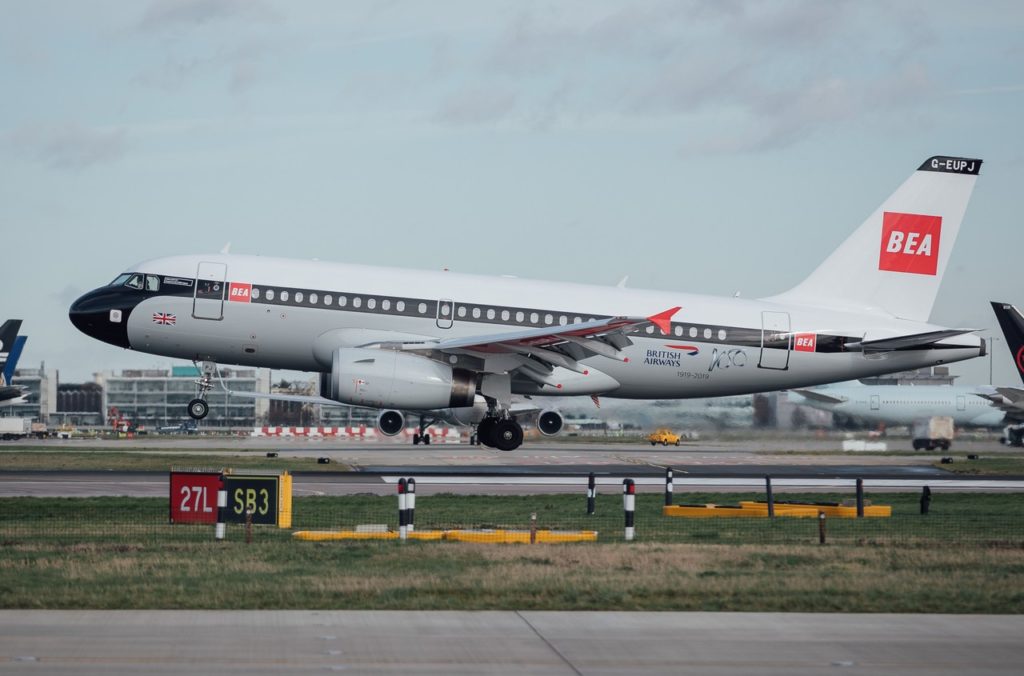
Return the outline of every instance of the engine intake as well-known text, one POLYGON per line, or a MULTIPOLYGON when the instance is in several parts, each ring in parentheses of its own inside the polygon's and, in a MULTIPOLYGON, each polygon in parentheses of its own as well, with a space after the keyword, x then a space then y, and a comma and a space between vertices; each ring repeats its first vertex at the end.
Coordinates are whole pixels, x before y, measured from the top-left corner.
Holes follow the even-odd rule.
POLYGON ((379 413, 376 422, 376 429, 386 436, 394 436, 400 433, 405 427, 405 417, 400 411, 394 410, 384 410, 379 413))
POLYGON ((541 433, 546 436, 556 435, 563 428, 564 422, 562 415, 556 410, 549 409, 541 412, 538 417, 538 428, 541 433))
POLYGON ((417 410, 473 406, 476 389, 475 376, 471 371, 453 368, 447 364, 424 357, 394 350, 366 348, 340 348, 334 352, 331 372, 321 377, 321 394, 327 398, 347 404, 377 408, 392 408, 417 410))

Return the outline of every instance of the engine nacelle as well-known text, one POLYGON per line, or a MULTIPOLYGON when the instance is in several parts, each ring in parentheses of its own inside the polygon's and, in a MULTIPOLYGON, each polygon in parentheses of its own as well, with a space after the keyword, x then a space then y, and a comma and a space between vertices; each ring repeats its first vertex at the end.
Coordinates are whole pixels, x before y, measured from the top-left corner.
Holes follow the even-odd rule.
POLYGON ((323 374, 321 395, 346 404, 378 408, 392 408, 417 410, 472 406, 476 390, 475 374, 467 370, 453 368, 447 364, 420 356, 395 350, 366 348, 340 348, 334 352, 331 374, 323 374))
POLYGON ((376 429, 383 434, 387 436, 394 436, 400 433, 405 427, 405 417, 400 411, 394 410, 383 410, 378 415, 376 422, 376 429))
POLYGON ((538 428, 541 433, 546 436, 554 435, 561 431, 564 424, 564 420, 561 414, 557 410, 551 409, 540 412, 538 419, 538 428))

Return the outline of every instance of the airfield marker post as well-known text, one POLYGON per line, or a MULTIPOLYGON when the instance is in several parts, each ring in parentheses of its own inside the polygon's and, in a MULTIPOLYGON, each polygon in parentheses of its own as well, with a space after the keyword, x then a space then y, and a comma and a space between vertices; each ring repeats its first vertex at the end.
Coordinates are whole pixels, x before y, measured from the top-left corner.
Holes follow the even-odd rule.
POLYGON ((826 516, 824 512, 819 512, 818 517, 819 545, 823 545, 826 544, 826 516))
POLYGON ((402 542, 407 539, 407 482, 405 478, 400 478, 397 485, 398 495, 399 529, 399 538, 402 542))
POLYGON ((406 520, 407 524, 407 532, 412 533, 414 530, 415 506, 416 498, 416 482, 414 478, 409 478, 407 481, 406 506, 407 510, 407 516, 406 520))
POLYGON ((768 515, 769 518, 774 518, 775 515, 773 489, 770 475, 765 475, 766 493, 766 499, 768 515))
POLYGON ((920 515, 926 515, 929 513, 931 498, 931 491, 928 485, 922 487, 922 492, 920 500, 920 515))
POLYGON ((590 471, 588 478, 587 501, 587 514, 591 515, 595 514, 596 486, 595 474, 590 471))
POLYGON ((635 536, 635 482, 631 479, 623 479, 623 499, 625 515, 625 531, 624 536, 626 541, 633 541, 635 536))
POLYGON ((227 492, 223 474, 220 475, 220 486, 217 493, 217 520, 215 528, 215 540, 224 540, 226 535, 227 499, 227 492))
POLYGON ((537 532, 537 513, 532 511, 530 519, 530 544, 536 544, 537 532))
POLYGON ((671 466, 666 467, 665 480, 665 489, 664 502, 665 506, 673 506, 673 470, 671 466))
POLYGON ((863 478, 856 478, 856 512, 857 518, 864 518, 864 497, 863 478))

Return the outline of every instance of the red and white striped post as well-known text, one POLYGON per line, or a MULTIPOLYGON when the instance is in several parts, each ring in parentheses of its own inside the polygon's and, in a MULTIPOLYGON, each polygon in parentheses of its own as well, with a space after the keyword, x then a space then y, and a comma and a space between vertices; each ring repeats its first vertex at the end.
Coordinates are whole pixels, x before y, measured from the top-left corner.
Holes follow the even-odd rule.
POLYGON ((227 494, 223 473, 220 477, 220 485, 217 495, 217 520, 215 528, 215 540, 224 540, 226 536, 227 498, 227 494))
POLYGON ((408 533, 412 533, 414 530, 416 491, 416 480, 410 477, 407 481, 406 504, 407 517, 406 520, 408 533))
POLYGON ((631 479, 625 479, 623 482, 623 499, 625 515, 625 541, 633 541, 635 534, 635 482, 631 479))
POLYGON ((405 478, 401 478, 398 482, 398 500, 399 522, 399 539, 403 541, 407 539, 407 482, 405 478))

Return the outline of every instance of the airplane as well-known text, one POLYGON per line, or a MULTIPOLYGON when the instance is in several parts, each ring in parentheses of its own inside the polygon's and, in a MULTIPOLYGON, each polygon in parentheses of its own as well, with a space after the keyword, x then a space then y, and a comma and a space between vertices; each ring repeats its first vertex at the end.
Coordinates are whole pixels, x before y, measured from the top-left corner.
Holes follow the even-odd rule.
MULTIPOLYGON (((950 363, 986 354, 986 343, 969 328, 948 328, 927 322, 982 163, 977 159, 937 156, 928 159, 801 283, 786 292, 757 300, 510 278, 229 254, 171 256, 133 265, 108 284, 82 295, 69 309, 69 320, 86 335, 119 347, 202 363, 197 397, 188 404, 189 416, 201 420, 209 410, 205 398, 222 363, 321 373, 321 402, 379 408, 378 426, 386 435, 400 432, 406 410, 429 417, 440 411, 476 426, 476 434, 485 445, 509 452, 522 444, 523 430, 512 411, 512 396, 581 395, 630 399, 665 399, 721 396, 804 387, 950 363)), ((557 432, 562 416, 549 410, 539 425, 541 433, 557 432)))
MULTIPOLYGON (((1006 412, 1008 425, 1005 429, 1002 440, 1005 444, 1015 446, 1024 446, 1024 389, 1009 387, 995 387, 996 392, 988 397, 1000 408, 1006 412)), ((991 305, 1003 332, 1005 340, 1019 375, 1024 383, 1024 316, 1014 305, 998 302, 991 302, 991 305)))
POLYGON ((0 328, 0 406, 8 406, 25 402, 26 398, 24 389, 18 386, 11 385, 16 367, 27 338, 18 335, 23 321, 19 319, 8 319, 0 328))
POLYGON ((786 393, 788 400, 792 403, 853 417, 870 422, 894 425, 910 425, 936 416, 951 417, 955 426, 1000 427, 1006 424, 1006 413, 994 407, 989 397, 990 388, 948 385, 865 385, 858 382, 852 382, 813 388, 799 388, 786 393))

